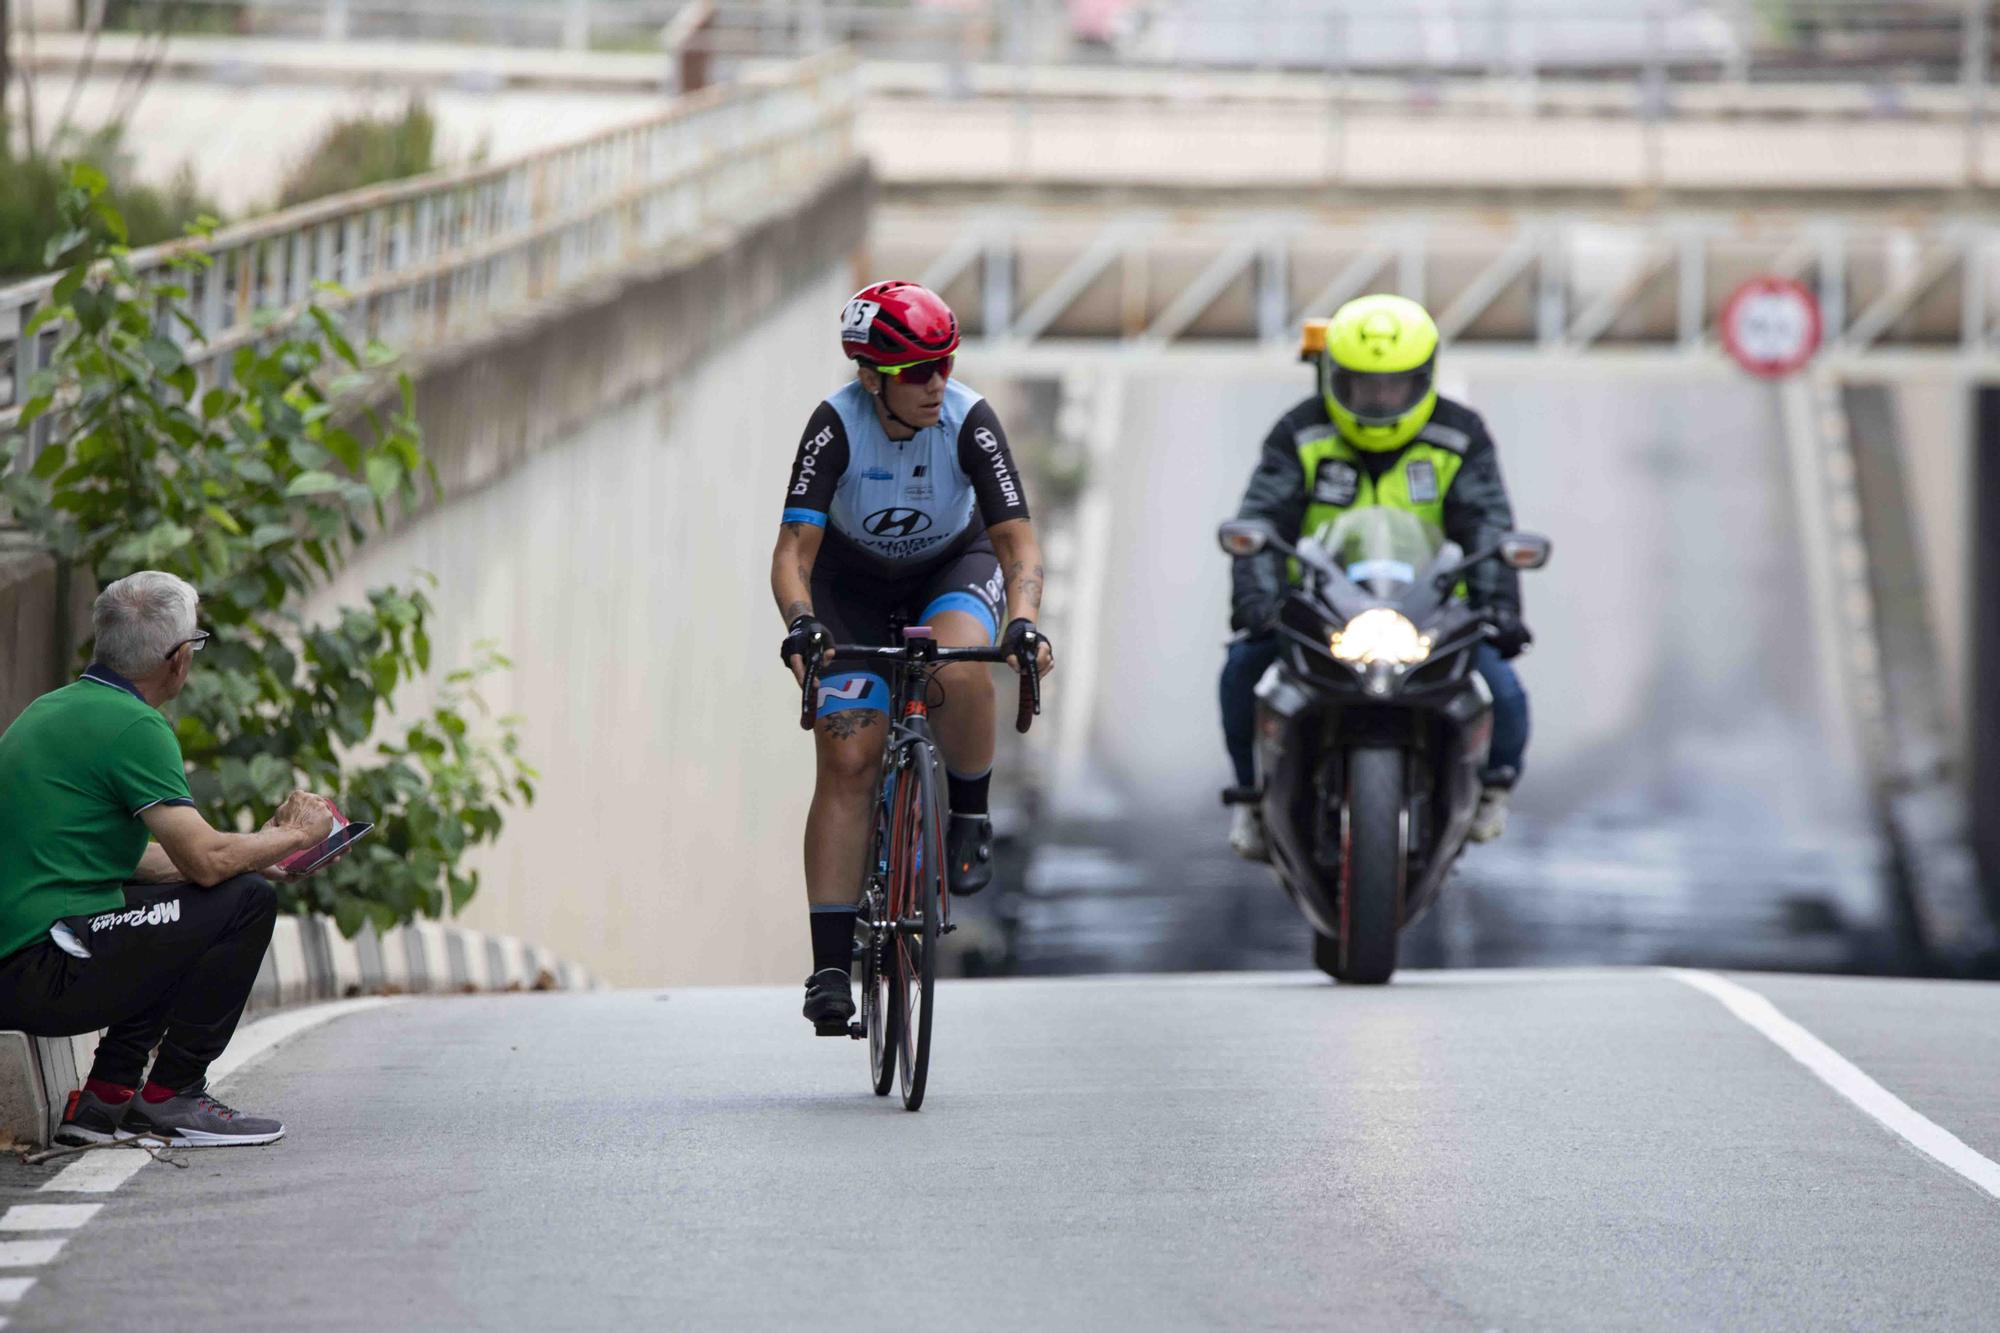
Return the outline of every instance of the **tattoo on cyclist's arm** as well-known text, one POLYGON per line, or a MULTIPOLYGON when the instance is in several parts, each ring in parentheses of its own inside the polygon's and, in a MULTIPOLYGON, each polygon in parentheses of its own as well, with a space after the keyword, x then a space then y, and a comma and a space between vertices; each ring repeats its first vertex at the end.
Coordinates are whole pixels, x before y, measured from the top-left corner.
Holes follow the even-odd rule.
POLYGON ((813 525, 801 522, 786 522, 781 524, 781 530, 785 535, 796 537, 803 535, 813 525))
POLYGON ((1022 601, 1034 611, 1039 612, 1043 591, 1044 569, 1038 564, 1031 566, 1026 561, 1016 561, 1009 567, 1007 579, 1010 589, 1017 591, 1022 601))
POLYGON ((837 739, 848 739, 862 731, 875 727, 883 721, 885 715, 873 709, 847 709, 826 715, 824 720, 829 734, 837 739))

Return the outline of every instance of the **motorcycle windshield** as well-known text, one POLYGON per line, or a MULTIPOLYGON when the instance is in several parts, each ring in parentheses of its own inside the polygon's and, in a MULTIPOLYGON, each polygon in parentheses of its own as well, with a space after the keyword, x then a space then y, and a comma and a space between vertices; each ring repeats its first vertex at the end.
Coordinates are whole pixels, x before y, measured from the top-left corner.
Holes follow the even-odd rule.
POLYGON ((1445 535, 1434 526, 1410 511, 1374 505, 1350 510, 1320 528, 1314 535, 1354 583, 1378 599, 1393 600, 1408 590, 1445 543, 1445 535))

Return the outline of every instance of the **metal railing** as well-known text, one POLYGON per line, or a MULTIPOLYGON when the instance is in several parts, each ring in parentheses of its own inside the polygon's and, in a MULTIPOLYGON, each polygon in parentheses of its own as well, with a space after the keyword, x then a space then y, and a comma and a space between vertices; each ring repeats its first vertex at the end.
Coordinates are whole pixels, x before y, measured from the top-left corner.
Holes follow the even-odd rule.
MULTIPOLYGON (((1518 77, 1569 72, 1655 73, 1677 80, 1835 79, 1886 84, 1951 83, 1989 62, 1993 33, 1986 0, 1450 0, 1419 6, 1340 0, 1103 0, 1086 6, 1043 0, 963 0, 948 4, 899 0, 728 0, 718 5, 702 39, 715 54, 790 58, 849 42, 872 60, 911 58, 1235 68, 1499 74, 1518 77)), ((202 0, 203 12, 229 11, 239 33, 461 41, 574 49, 652 49, 660 31, 690 0, 202 0)), ((188 0, 136 0, 137 11, 189 8, 188 0)))
MULTIPOLYGON (((418 352, 491 330, 497 322, 538 302, 570 292, 695 239, 712 224, 753 220, 855 161, 853 63, 843 54, 829 54, 757 83, 714 88, 686 96, 650 118, 503 164, 434 175, 344 194, 221 230, 208 240, 155 246, 134 255, 135 269, 154 272, 193 247, 213 262, 188 274, 191 304, 207 338, 184 347, 188 360, 207 383, 223 372, 230 352, 259 336, 258 311, 298 307, 323 283, 337 284, 342 294, 321 299, 342 309, 354 332, 418 352)), ((17 420, 28 380, 47 360, 62 334, 57 324, 23 338, 22 331, 51 297, 56 274, 0 288, 0 430, 17 420)))

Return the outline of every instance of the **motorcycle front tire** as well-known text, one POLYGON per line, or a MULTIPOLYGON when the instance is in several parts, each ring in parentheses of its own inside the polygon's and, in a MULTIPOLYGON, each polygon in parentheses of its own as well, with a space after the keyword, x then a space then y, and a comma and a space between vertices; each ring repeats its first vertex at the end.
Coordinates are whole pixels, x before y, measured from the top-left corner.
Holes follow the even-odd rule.
POLYGON ((1347 869, 1341 906, 1343 933, 1339 941, 1316 940, 1316 963, 1324 952, 1332 952, 1330 974, 1346 984, 1379 985, 1389 981, 1397 966, 1405 859, 1405 752, 1398 748, 1358 747, 1348 753, 1347 869))

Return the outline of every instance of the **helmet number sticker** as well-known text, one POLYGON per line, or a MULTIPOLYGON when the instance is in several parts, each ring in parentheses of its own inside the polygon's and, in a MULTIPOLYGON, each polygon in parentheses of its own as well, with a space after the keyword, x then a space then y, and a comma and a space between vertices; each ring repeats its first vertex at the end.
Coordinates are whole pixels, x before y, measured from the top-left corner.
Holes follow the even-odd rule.
POLYGON ((850 301, 843 312, 841 335, 843 342, 869 342, 872 323, 882 307, 877 302, 857 298, 850 301))

